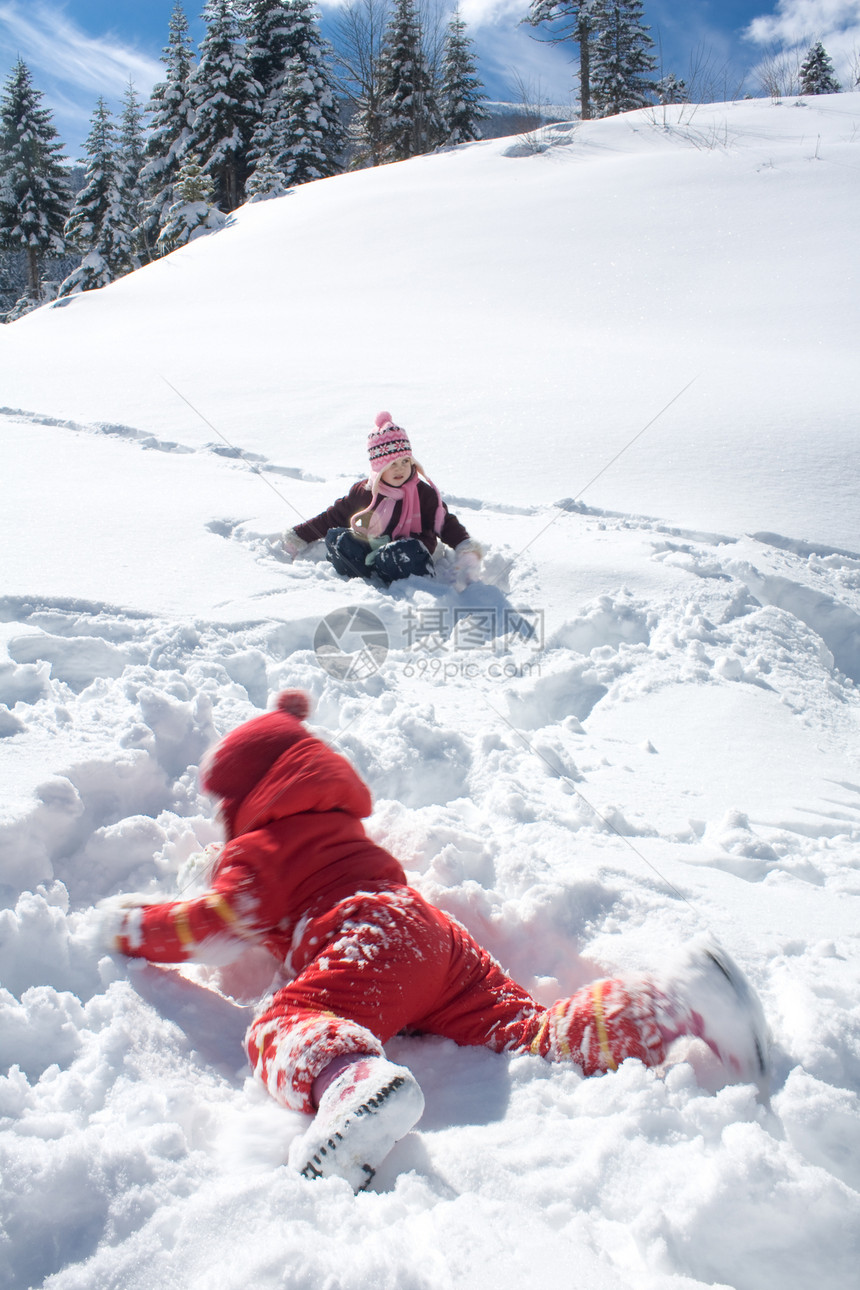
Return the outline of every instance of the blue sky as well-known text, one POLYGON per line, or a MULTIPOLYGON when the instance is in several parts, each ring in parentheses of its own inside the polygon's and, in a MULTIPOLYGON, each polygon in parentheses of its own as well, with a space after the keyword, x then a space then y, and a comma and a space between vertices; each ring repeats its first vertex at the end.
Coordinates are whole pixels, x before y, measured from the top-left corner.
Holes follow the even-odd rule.
MULTIPOLYGON (((162 73, 161 57, 174 0, 0 0, 0 74, 4 80, 19 54, 29 66, 37 86, 42 90, 70 159, 79 158, 97 96, 101 95, 116 108, 131 78, 143 98, 162 73)), ((700 78, 725 87, 725 98, 735 95, 746 77, 745 87, 757 94, 755 67, 769 52, 822 38, 845 84, 850 66, 860 47, 860 0, 645 0, 645 14, 659 47, 663 68, 689 80, 691 58, 700 64, 700 78)), ((460 8, 475 41, 485 85, 492 98, 515 98, 514 86, 519 82, 543 99, 564 104, 571 98, 570 52, 535 41, 519 23, 529 0, 461 0, 460 8)), ((202 0, 189 0, 185 7, 195 39, 202 35, 202 0)), ((323 5, 324 18, 330 18, 338 6, 335 0, 323 5)))

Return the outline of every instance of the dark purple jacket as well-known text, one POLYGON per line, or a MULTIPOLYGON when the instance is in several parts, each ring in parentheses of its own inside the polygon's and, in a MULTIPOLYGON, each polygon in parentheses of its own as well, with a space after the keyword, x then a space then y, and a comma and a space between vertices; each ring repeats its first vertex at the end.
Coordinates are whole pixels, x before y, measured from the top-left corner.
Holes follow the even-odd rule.
MULTIPOLYGON (((354 484, 346 495, 333 503, 328 509, 312 519, 295 526, 294 531, 301 540, 309 543, 324 538, 331 528, 349 528, 352 516, 370 506, 372 495, 366 479, 354 484)), ((432 554, 435 550, 438 539, 433 527, 438 501, 435 490, 419 478, 418 489, 421 517, 421 532, 411 534, 419 539, 432 554)), ((451 548, 470 537, 468 532, 443 503, 444 517, 440 535, 442 541, 451 548)), ((401 503, 397 501, 387 532, 392 535, 399 519, 401 503)))

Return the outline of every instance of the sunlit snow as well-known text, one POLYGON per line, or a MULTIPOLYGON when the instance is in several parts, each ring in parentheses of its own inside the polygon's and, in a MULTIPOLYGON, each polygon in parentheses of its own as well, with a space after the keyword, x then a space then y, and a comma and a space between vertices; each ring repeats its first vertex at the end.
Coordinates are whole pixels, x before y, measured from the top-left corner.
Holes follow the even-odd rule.
POLYGON ((855 1282, 860 1228, 860 493, 857 247, 860 93, 664 109, 478 144, 307 186, 236 212, 226 228, 105 289, 68 299, 0 330, 0 771, 0 1282, 10 1290, 232 1290, 580 1286, 592 1290, 842 1290, 855 1282), (253 1085, 240 1042, 267 963, 186 975, 111 959, 94 941, 93 904, 120 890, 173 895, 194 880, 193 856, 220 836, 195 770, 213 740, 296 685, 312 694, 312 727, 351 758, 374 792, 371 835, 401 858, 420 891, 458 917, 544 1003, 611 969, 658 968, 668 952, 706 928, 717 935, 760 991, 774 1039, 772 1102, 726 1080, 707 1049, 681 1042, 662 1073, 631 1062, 603 1078, 429 1038, 398 1037, 388 1051, 415 1071, 428 1101, 423 1119, 358 1198, 339 1180, 308 1185, 283 1164, 303 1121, 253 1085), (486 554, 484 581, 459 596, 444 576, 381 587, 341 582, 317 545, 291 565, 279 559, 278 533, 324 508, 366 470, 365 437, 383 407, 408 429, 417 457, 486 554), (323 669, 313 643, 323 618, 352 650, 357 605, 382 622, 389 644, 344 677, 323 669))

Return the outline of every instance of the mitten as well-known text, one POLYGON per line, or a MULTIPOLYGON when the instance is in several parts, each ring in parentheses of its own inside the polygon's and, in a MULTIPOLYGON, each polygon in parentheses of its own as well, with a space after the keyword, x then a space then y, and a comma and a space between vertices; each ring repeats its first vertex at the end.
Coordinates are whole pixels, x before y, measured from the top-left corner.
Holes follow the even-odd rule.
POLYGON ((122 952, 118 939, 125 933, 127 919, 131 911, 147 903, 147 898, 140 896, 115 895, 101 900, 93 912, 87 929, 88 939, 98 951, 116 953, 122 952))
POLYGON ((459 543, 455 550, 456 556, 454 564, 455 580, 454 586, 457 591, 463 591, 468 584, 475 581, 479 577, 483 552, 479 544, 470 538, 459 543))
POLYGON ((283 534, 282 541, 283 552, 291 563, 300 553, 306 549, 309 544, 297 535, 294 529, 289 529, 283 534))

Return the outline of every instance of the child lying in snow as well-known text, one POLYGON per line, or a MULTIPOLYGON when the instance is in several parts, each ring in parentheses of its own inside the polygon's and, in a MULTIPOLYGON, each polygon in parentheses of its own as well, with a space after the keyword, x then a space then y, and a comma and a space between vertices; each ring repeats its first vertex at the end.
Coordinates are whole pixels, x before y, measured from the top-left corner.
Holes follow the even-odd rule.
POLYGON ((218 798, 227 840, 206 894, 191 900, 115 910, 112 948, 156 962, 205 961, 224 964, 249 945, 263 945, 285 965, 292 982, 263 1001, 245 1039, 253 1070, 276 1099, 315 1118, 289 1152, 290 1164, 307 1178, 336 1175, 363 1189, 395 1142, 413 1127, 423 1111, 423 1096, 412 1072, 385 1059, 383 1044, 404 1028, 510 1053, 528 1053, 576 1064, 586 1076, 615 1069, 628 1056, 658 1066, 672 1040, 682 1035, 701 1036, 740 1081, 766 1080, 766 1032, 760 1006, 738 969, 716 947, 693 949, 675 973, 661 980, 649 976, 600 980, 546 1009, 535 1002, 460 925, 409 888, 400 862, 367 838, 360 820, 372 812, 370 792, 347 761, 305 729, 309 701, 301 691, 281 693, 276 709, 235 729, 203 760, 202 788, 218 798))
POLYGON ((328 559, 340 575, 369 578, 374 571, 385 584, 412 575, 433 575, 433 556, 439 539, 456 550, 455 572, 457 589, 461 590, 478 576, 482 552, 456 517, 449 513, 438 491, 413 456, 407 433, 393 422, 389 412, 380 412, 368 440, 370 477, 359 482, 321 514, 287 531, 283 537, 283 551, 291 560, 313 542, 324 538, 328 559))

